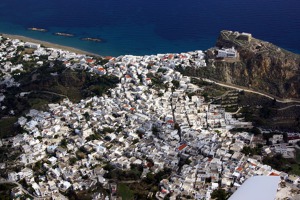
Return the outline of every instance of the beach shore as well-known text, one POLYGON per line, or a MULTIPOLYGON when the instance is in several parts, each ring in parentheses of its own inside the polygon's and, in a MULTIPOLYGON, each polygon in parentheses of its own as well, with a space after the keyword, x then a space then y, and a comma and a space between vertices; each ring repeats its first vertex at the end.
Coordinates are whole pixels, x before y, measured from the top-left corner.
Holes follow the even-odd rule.
POLYGON ((44 41, 35 39, 32 38, 19 35, 15 35, 9 34, 0 33, 1 36, 12 39, 17 39, 21 40, 25 42, 28 42, 37 43, 49 48, 53 48, 65 50, 79 54, 89 55, 97 57, 101 57, 102 56, 94 53, 93 53, 85 51, 75 48, 67 46, 60 45, 44 41))

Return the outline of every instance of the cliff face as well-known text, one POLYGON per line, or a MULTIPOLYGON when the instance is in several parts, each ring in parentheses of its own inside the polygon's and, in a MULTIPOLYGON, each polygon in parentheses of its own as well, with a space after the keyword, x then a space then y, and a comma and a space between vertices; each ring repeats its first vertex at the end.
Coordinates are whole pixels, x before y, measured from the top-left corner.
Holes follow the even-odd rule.
MULTIPOLYGON (((216 46, 219 48, 230 48, 234 47, 237 51, 239 55, 237 59, 222 59, 224 60, 217 59, 212 55, 208 61, 210 67, 208 67, 201 72, 198 72, 198 75, 233 84, 239 85, 266 92, 282 98, 300 98, 300 55, 295 54, 287 51, 267 42, 253 38, 248 35, 243 35, 236 32, 226 31, 222 31, 217 41, 216 46)), ((216 51, 212 49, 211 52, 216 51)))

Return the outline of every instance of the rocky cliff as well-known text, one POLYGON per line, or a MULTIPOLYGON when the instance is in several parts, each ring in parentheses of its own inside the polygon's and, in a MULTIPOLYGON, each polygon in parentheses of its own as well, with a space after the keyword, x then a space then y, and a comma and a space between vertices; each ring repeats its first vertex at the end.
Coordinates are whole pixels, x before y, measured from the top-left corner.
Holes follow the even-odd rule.
POLYGON ((196 75, 217 80, 224 82, 243 86, 275 95, 276 96, 282 98, 300 98, 300 55, 287 51, 268 42, 253 38, 250 34, 242 34, 237 32, 227 31, 221 31, 220 35, 216 43, 216 48, 209 49, 207 52, 208 58, 208 67, 197 70, 196 75), (237 50, 238 54, 236 58, 218 58, 216 57, 218 49, 225 48, 231 48, 233 47, 237 50))

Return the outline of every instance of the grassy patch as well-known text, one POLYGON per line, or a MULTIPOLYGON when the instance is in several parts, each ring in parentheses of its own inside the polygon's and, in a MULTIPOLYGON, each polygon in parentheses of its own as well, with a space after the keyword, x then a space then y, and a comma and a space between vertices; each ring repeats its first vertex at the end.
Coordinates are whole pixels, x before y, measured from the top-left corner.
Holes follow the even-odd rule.
POLYGON ((14 135, 15 132, 14 123, 17 122, 17 117, 10 117, 8 118, 2 118, 0 121, 0 138, 7 137, 11 135, 14 135))
POLYGON ((300 167, 299 162, 298 164, 294 164, 290 167, 292 168, 290 172, 292 174, 300 175, 300 167))
POLYGON ((295 159, 296 163, 291 165, 291 169, 292 167, 291 172, 293 174, 300 175, 300 150, 298 149, 297 148, 295 153, 296 153, 295 159))
POLYGON ((225 107, 225 111, 228 112, 235 112, 239 109, 238 108, 237 106, 232 106, 228 107, 225 107))
POLYGON ((11 199, 10 194, 11 189, 12 189, 17 186, 14 184, 0 184, 0 200, 7 200, 11 199))
POLYGON ((296 158, 295 158, 298 163, 300 163, 300 150, 298 149, 296 149, 296 158))
POLYGON ((283 158, 284 157, 280 154, 276 154, 275 156, 271 157, 266 157, 263 159, 263 163, 269 165, 273 168, 277 170, 286 172, 290 174, 293 174, 300 175, 300 160, 299 162, 300 156, 300 150, 296 150, 296 158, 292 159, 289 159, 283 158))
POLYGON ((45 99, 35 98, 31 98, 33 99, 28 99, 28 102, 32 109, 43 110, 47 104, 51 103, 51 102, 45 99))
POLYGON ((127 185, 123 183, 122 183, 118 185, 118 196, 121 196, 123 200, 130 200, 134 199, 134 195, 133 193, 127 185))

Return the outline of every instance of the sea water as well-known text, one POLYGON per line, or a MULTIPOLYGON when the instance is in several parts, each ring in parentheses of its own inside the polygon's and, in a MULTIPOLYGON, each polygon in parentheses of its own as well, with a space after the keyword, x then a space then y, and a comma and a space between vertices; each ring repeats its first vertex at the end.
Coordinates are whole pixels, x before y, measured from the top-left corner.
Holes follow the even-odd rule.
POLYGON ((300 0, 294 0, 196 0, 153 0, 149 1, 135 0, 53 0, 49 1, 33 0, 0 0, 0 32, 5 33, 22 35, 59 44, 77 48, 97 54, 114 56, 128 54, 140 55, 173 52, 183 52, 197 50, 204 50, 215 45, 219 32, 224 29, 251 33, 254 37, 271 42, 296 53, 300 53, 300 0), (102 38, 103 42, 82 41, 84 37, 102 38), (64 32, 74 34, 74 37, 65 37, 53 35, 57 32, 64 32), (40 32, 27 30, 31 27, 45 28, 49 32, 40 32))

